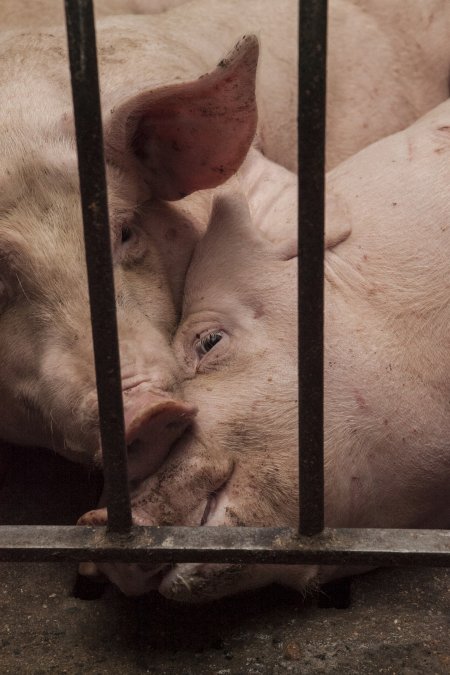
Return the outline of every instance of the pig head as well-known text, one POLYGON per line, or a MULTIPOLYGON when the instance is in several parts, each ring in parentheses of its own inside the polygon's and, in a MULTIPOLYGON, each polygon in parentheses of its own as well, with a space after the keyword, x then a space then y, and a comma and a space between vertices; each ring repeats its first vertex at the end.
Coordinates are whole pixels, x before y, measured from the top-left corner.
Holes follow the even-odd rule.
MULTIPOLYGON (((159 466, 170 446, 193 420, 196 408, 182 401, 176 391, 178 366, 169 346, 179 310, 184 274, 198 233, 205 227, 210 209, 210 191, 236 171, 249 149, 256 127, 255 78, 258 49, 256 37, 244 37, 218 68, 198 79, 149 89, 124 98, 106 115, 105 136, 113 260, 114 266, 127 443, 129 447, 131 478, 143 477, 159 466)), ((74 460, 100 462, 98 419, 75 144, 71 120, 67 65, 62 45, 63 32, 59 41, 52 35, 37 35, 37 45, 23 68, 26 35, 8 34, 1 46, 7 64, 0 75, 3 103, 1 116, 0 275, 0 361, 2 365, 0 438, 15 443, 48 446, 74 460), (56 66, 52 72, 50 61, 56 57, 56 66)))
MULTIPOLYGON (((407 130, 367 148, 330 173, 327 180, 325 359, 325 490, 326 524, 331 527, 449 527, 450 468, 448 403, 450 394, 449 287, 450 102, 446 102, 407 130)), ((246 204, 237 194, 216 199, 209 227, 196 249, 187 275, 182 319, 173 346, 184 379, 182 396, 199 410, 190 432, 181 439, 159 470, 137 488, 132 502, 135 524, 218 526, 297 526, 297 353, 296 264, 293 234, 276 243, 266 241, 256 230, 246 204)), ((197 602, 275 581, 300 589, 348 573, 346 567, 185 564, 162 568, 105 564, 100 567, 127 593, 140 593, 155 587, 169 598, 197 602)), ((105 524, 104 510, 84 515, 83 523, 105 524)), ((278 194, 280 205, 288 198, 295 204, 295 195, 289 187, 278 194)), ((266 196, 275 218, 277 194, 266 196)))

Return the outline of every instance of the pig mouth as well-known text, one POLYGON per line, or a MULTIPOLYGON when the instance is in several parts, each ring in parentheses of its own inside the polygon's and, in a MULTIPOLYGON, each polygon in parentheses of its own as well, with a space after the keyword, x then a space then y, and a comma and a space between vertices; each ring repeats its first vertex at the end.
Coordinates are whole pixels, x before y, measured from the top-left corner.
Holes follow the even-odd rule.
MULTIPOLYGON (((226 494, 226 489, 233 477, 236 467, 235 462, 233 462, 226 478, 213 490, 209 493, 206 501, 204 510, 200 522, 200 526, 207 526, 214 516, 217 516, 219 511, 222 509, 222 501, 226 494)), ((223 524, 219 522, 218 525, 223 524)))
MULTIPOLYGON (((180 589, 181 582, 182 594, 182 600, 186 601, 195 600, 195 590, 194 585, 185 581, 184 576, 184 571, 202 570, 208 577, 208 569, 214 569, 221 568, 223 573, 228 569, 232 569, 237 566, 225 564, 219 566, 214 564, 210 565, 206 563, 178 563, 178 564, 167 566, 164 572, 162 569, 157 576, 159 582, 157 588, 159 593, 169 598, 177 600, 178 592, 173 589, 180 589)), ((225 511, 222 502, 223 498, 226 498, 226 488, 229 483, 234 472, 234 465, 229 475, 218 488, 213 491, 208 495, 202 517, 201 516, 200 527, 208 526, 213 519, 220 521, 209 526, 225 526, 225 518, 220 516, 220 511, 225 511)))
POLYGON ((206 501, 205 508, 200 522, 200 526, 204 526, 208 524, 208 520, 212 518, 216 511, 219 503, 219 498, 221 494, 222 494, 231 478, 233 470, 230 475, 217 489, 210 493, 206 501))
MULTIPOLYGON (((96 565, 97 571, 119 587, 125 595, 141 595, 155 590, 167 596, 166 589, 172 586, 172 579, 181 580, 183 576, 184 563, 173 563, 156 565, 152 563, 138 563, 105 562, 96 565)), ((219 513, 223 507, 222 500, 225 495, 226 488, 229 483, 234 472, 234 465, 226 478, 217 488, 210 492, 204 502, 203 511, 200 504, 195 511, 202 514, 200 519, 199 526, 208 526, 212 519, 216 520, 215 525, 221 525, 221 518, 219 513)), ((101 525, 106 524, 104 508, 99 511, 89 512, 79 519, 78 524, 101 525)), ((150 520, 135 514, 133 518, 134 524, 143 526, 154 524, 150 520)), ((196 564, 187 564, 191 569, 196 564)))
MULTIPOLYGON (((164 564, 157 566, 148 562, 148 564, 142 564, 132 567, 120 568, 120 565, 113 565, 113 569, 107 565, 104 568, 111 580, 117 583, 122 590, 127 594, 129 583, 126 579, 127 575, 131 575, 136 577, 136 583, 131 585, 132 587, 145 589, 145 592, 155 591, 162 592, 159 590, 171 585, 170 580, 173 577, 179 580, 181 575, 179 573, 182 568, 183 564, 164 564), (139 581, 139 577, 142 577, 142 582, 139 581)), ((219 503, 219 497, 227 485, 229 478, 227 478, 219 487, 208 495, 199 526, 206 526, 215 513, 219 503)))

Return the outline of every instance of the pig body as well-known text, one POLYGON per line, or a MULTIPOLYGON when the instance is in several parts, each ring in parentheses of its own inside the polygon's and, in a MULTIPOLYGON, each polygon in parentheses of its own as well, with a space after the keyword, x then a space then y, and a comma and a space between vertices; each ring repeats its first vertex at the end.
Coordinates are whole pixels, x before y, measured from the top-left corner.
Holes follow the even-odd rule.
MULTIPOLYGON (((450 6, 446 0, 350 0, 329 0, 327 102, 327 132, 326 165, 330 169, 376 140, 405 128, 447 98, 450 63, 448 36, 450 32, 450 6)), ((182 34, 187 34, 197 53, 209 54, 209 64, 219 59, 239 32, 255 31, 264 48, 258 82, 259 90, 258 106, 260 117, 257 144, 270 159, 293 171, 297 169, 297 116, 298 40, 297 21, 298 3, 293 0, 283 0, 277 3, 267 0, 192 0, 160 17, 160 35, 173 35, 179 44, 186 42, 182 34)))
MULTIPOLYGON (((325 277, 325 521, 329 527, 450 527, 450 458, 448 402, 450 394, 449 303, 449 265, 448 186, 450 182, 450 102, 446 102, 406 130, 370 146, 328 174, 325 277)), ((133 496, 133 513, 136 524, 227 526, 297 526, 297 259, 293 256, 295 232, 288 232, 274 245, 256 231, 245 201, 235 193, 216 200, 207 233, 197 246, 187 276, 182 320, 173 347, 184 376, 183 395, 199 412, 189 435, 184 436, 158 472, 143 482, 133 496)), ((158 571, 119 565, 101 567, 127 593, 140 593, 155 587, 168 597, 188 602, 209 599, 275 581, 300 589, 349 573, 348 567, 184 564, 158 571)), ((296 195, 293 177, 285 172, 284 189, 266 195, 268 219, 295 206, 296 195)), ((83 523, 105 523, 104 511, 85 515, 83 523)))
POLYGON ((332 169, 339 163, 375 141, 403 129, 448 97, 449 57, 448 37, 450 26, 450 6, 446 0, 404 0, 346 0, 342 2, 330 0, 327 89, 327 168, 332 169))

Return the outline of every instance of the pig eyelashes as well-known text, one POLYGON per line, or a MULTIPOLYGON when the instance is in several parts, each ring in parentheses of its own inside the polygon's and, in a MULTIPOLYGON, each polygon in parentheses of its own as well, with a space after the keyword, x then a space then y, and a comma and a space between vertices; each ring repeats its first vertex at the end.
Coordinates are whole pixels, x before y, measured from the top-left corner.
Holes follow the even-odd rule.
POLYGON ((223 331, 211 331, 205 335, 200 337, 197 341, 195 346, 197 354, 200 359, 213 349, 218 342, 223 338, 223 331))
POLYGON ((190 374, 193 375, 198 372, 206 372, 220 366, 223 357, 227 354, 232 343, 231 341, 232 335, 229 331, 222 328, 222 322, 199 320, 196 321, 191 318, 190 322, 181 328, 177 338, 175 338, 175 350, 180 361, 187 369, 190 374), (199 324, 208 327, 202 330, 199 324))
POLYGON ((114 255, 115 263, 119 264, 124 263, 128 264, 137 263, 145 255, 146 249, 146 245, 144 239, 135 224, 125 220, 117 229, 115 234, 114 255))
POLYGON ((128 242, 133 236, 133 232, 131 228, 127 225, 123 225, 121 229, 121 243, 124 244, 128 242))
POLYGON ((125 247, 128 249, 130 245, 136 242, 137 236, 136 229, 130 222, 126 221, 121 224, 119 233, 120 241, 119 243, 121 247, 125 247))

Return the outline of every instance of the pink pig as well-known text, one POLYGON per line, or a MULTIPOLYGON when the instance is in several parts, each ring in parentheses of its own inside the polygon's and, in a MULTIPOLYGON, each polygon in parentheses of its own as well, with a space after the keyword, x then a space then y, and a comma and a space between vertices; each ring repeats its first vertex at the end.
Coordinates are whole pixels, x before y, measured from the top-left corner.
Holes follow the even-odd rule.
MULTIPOLYGON (((450 320, 450 233, 448 209, 450 176, 450 104, 448 100, 409 128, 363 150, 328 174, 325 276, 325 486, 326 524, 331 527, 418 527, 445 528, 450 526, 450 453, 449 449, 450 351, 448 327, 450 320)), ((266 191, 265 217, 281 235, 275 244, 257 232, 245 198, 236 190, 216 200, 207 232, 197 246, 186 279, 182 319, 174 340, 174 349, 184 381, 181 388, 184 398, 198 409, 196 420, 157 472, 133 490, 133 513, 135 524, 218 526, 297 526, 297 260, 295 256, 295 228, 279 227, 289 209, 296 211, 295 177, 285 171, 283 180, 266 191)), ((146 569, 138 565, 104 564, 99 566, 125 593, 140 593, 156 588, 167 597, 190 602, 210 599, 275 581, 300 590, 354 571, 345 567, 188 564, 146 569)), ((85 514, 83 524, 105 524, 104 509, 85 514)))

